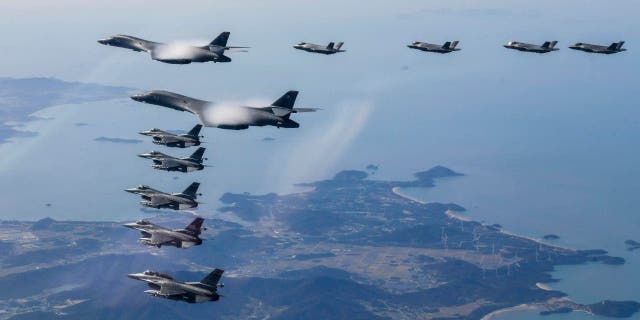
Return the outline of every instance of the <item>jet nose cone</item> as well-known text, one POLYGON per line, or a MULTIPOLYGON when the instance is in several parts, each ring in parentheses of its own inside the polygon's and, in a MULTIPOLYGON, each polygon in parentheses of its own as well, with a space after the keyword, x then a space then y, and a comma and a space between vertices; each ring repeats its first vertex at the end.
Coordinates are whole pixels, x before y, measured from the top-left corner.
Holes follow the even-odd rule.
POLYGON ((131 273, 133 274, 127 274, 127 277, 138 280, 139 278, 140 280, 140 275, 136 273, 131 273))
POLYGON ((144 97, 144 95, 142 94, 135 94, 137 95, 133 95, 130 97, 132 100, 140 102, 143 101, 144 97))
POLYGON ((128 228, 132 228, 138 225, 134 222, 130 223, 126 223, 121 225, 128 228))
POLYGON ((137 189, 135 188, 131 188, 129 189, 125 189, 124 191, 131 193, 136 193, 137 189))
POLYGON ((138 157, 145 158, 151 158, 151 154, 147 153, 142 153, 144 154, 138 154, 138 157))

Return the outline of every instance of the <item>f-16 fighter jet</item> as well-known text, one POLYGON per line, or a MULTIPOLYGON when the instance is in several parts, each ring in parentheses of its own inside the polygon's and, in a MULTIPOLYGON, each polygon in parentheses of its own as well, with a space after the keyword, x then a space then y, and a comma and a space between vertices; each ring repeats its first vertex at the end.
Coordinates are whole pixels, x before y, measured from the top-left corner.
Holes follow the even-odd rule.
POLYGON ((143 292, 154 296, 172 300, 183 301, 190 303, 197 303, 209 301, 218 301, 220 297, 216 290, 225 286, 219 282, 224 271, 220 269, 216 269, 199 282, 180 282, 175 280, 169 275, 155 271, 149 270, 139 273, 127 274, 129 278, 147 282, 151 289, 143 292))
POLYGON ((200 184, 196 182, 194 182, 181 193, 176 193, 170 194, 163 192, 157 190, 145 185, 141 185, 135 188, 127 189, 124 191, 140 195, 143 200, 139 203, 144 206, 158 209, 167 208, 175 210, 182 210, 197 207, 198 203, 196 197, 202 194, 197 194, 197 190, 200 184))
POLYGON ((138 230, 142 233, 142 237, 139 240, 142 244, 160 247, 164 245, 173 246, 179 248, 188 248, 202 244, 202 239, 198 238, 202 230, 206 230, 206 228, 202 228, 203 218, 198 217, 191 222, 188 226, 183 229, 171 229, 165 228, 144 220, 125 224, 122 226, 138 230))
POLYGON ((558 41, 550 41, 545 42, 541 45, 536 45, 513 41, 511 41, 504 45, 505 48, 511 49, 528 52, 545 53, 559 50, 558 48, 554 48, 558 41))
POLYGON ((293 46, 293 48, 309 52, 318 53, 328 55, 337 53, 342 52, 346 51, 340 49, 344 43, 339 41, 334 47, 334 42, 331 42, 326 46, 308 43, 302 42, 293 46))
POLYGON ((184 134, 174 134, 155 128, 145 131, 140 132, 141 135, 150 136, 152 137, 152 141, 154 144, 163 145, 170 147, 176 147, 183 148, 193 146, 199 146, 201 143, 199 134, 203 126, 199 124, 192 128, 188 133, 184 134))
POLYGON ((609 54, 619 53, 627 50, 622 48, 624 41, 619 41, 621 42, 613 43, 608 46, 604 46, 591 44, 581 43, 577 43, 569 47, 571 49, 583 51, 592 53, 609 54))
POLYGON ((141 154, 137 156, 144 158, 152 159, 153 163, 152 167, 159 170, 172 171, 189 172, 202 170, 204 168, 203 161, 203 155, 206 148, 200 147, 189 157, 178 158, 164 154, 164 153, 156 151, 141 154))
POLYGON ((118 35, 97 41, 101 44, 129 49, 140 52, 141 51, 149 53, 152 59, 171 64, 188 64, 192 62, 230 62, 232 59, 224 55, 226 50, 238 48, 248 48, 246 47, 235 47, 227 46, 227 41, 231 32, 223 32, 206 46, 193 46, 184 44, 174 43, 165 44, 146 40, 127 35, 118 35))
POLYGON ((278 127, 289 128, 298 128, 299 124, 289 118, 292 113, 307 112, 312 112, 318 110, 317 108, 293 108, 299 91, 289 91, 269 106, 263 107, 234 107, 217 105, 211 102, 192 98, 171 92, 155 90, 145 93, 135 95, 131 97, 135 101, 148 103, 195 114, 205 126, 236 130, 247 129, 251 126, 265 126, 269 125, 278 127))
POLYGON ((447 53, 462 50, 456 47, 459 42, 460 41, 446 42, 442 45, 428 43, 416 41, 407 46, 410 48, 428 52, 447 53))

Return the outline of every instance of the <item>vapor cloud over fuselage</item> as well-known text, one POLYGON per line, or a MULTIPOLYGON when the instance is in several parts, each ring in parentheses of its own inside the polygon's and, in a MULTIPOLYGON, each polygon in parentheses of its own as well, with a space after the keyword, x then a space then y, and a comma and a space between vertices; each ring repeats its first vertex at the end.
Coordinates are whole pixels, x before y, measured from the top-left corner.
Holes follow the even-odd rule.
POLYGON ((181 111, 189 112, 198 116, 203 125, 210 127, 215 127, 225 129, 239 130, 246 129, 250 126, 265 126, 269 125, 281 128, 298 128, 299 124, 289 118, 292 113, 317 111, 313 108, 293 108, 298 92, 296 91, 290 91, 286 93, 279 99, 269 106, 263 107, 234 106, 229 103, 215 103, 208 101, 196 99, 168 91, 158 90, 138 94, 131 97, 135 101, 157 105, 181 111))

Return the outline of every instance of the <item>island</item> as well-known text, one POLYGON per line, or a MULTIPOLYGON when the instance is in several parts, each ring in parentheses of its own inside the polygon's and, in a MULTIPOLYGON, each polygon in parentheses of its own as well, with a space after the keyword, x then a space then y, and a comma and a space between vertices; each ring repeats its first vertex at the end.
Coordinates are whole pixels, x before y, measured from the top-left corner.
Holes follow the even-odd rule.
MULTIPOLYGON (((224 205, 204 222, 208 228, 203 245, 186 250, 171 248, 150 248, 137 243, 139 234, 122 227, 120 222, 80 222, 45 219, 36 222, 0 221, 0 249, 8 254, 0 256, 0 287, 13 289, 0 292, 0 318, 24 319, 135 318, 141 317, 182 318, 186 314, 193 318, 348 319, 479 319, 510 310, 535 309, 544 314, 580 311, 606 316, 632 317, 640 308, 635 301, 595 301, 591 304, 580 304, 572 301, 562 292, 545 285, 557 281, 550 274, 556 266, 592 263, 621 264, 625 259, 609 256, 603 249, 579 250, 549 244, 532 238, 515 235, 498 226, 482 224, 460 215, 466 209, 454 203, 425 203, 405 197, 401 191, 406 188, 435 187, 438 178, 464 177, 447 167, 439 166, 417 173, 412 181, 373 180, 365 171, 349 170, 340 172, 330 179, 302 184, 309 191, 287 194, 225 193, 220 200, 224 205), (170 273, 179 279, 198 279, 216 267, 225 269, 221 300, 206 307, 156 299, 142 293, 147 288, 127 279, 126 274, 151 268, 170 273)), ((159 215, 149 218, 154 222, 177 227, 186 225, 194 216, 158 211, 159 215)))

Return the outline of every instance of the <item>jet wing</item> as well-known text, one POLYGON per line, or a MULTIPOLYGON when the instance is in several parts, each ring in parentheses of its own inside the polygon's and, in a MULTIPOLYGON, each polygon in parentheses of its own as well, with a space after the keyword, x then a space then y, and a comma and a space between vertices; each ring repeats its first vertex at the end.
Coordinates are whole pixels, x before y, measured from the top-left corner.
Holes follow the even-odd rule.
POLYGON ((164 284, 166 285, 161 285, 160 292, 163 295, 170 296, 179 295, 187 293, 186 291, 177 287, 164 284))
POLYGON ((294 113, 311 112, 316 112, 314 111, 323 110, 320 108, 293 108, 292 111, 294 113))
POLYGON ((151 242, 155 244, 164 244, 172 242, 174 239, 169 236, 165 234, 157 233, 159 232, 153 232, 151 236, 151 242))
POLYGON ((163 158, 165 159, 154 159, 154 163, 163 167, 163 168, 170 169, 180 167, 183 165, 173 159, 167 158, 163 158))
POLYGON ((171 203, 172 201, 169 200, 165 198, 157 196, 151 196, 151 205, 156 206, 166 205, 171 203))

